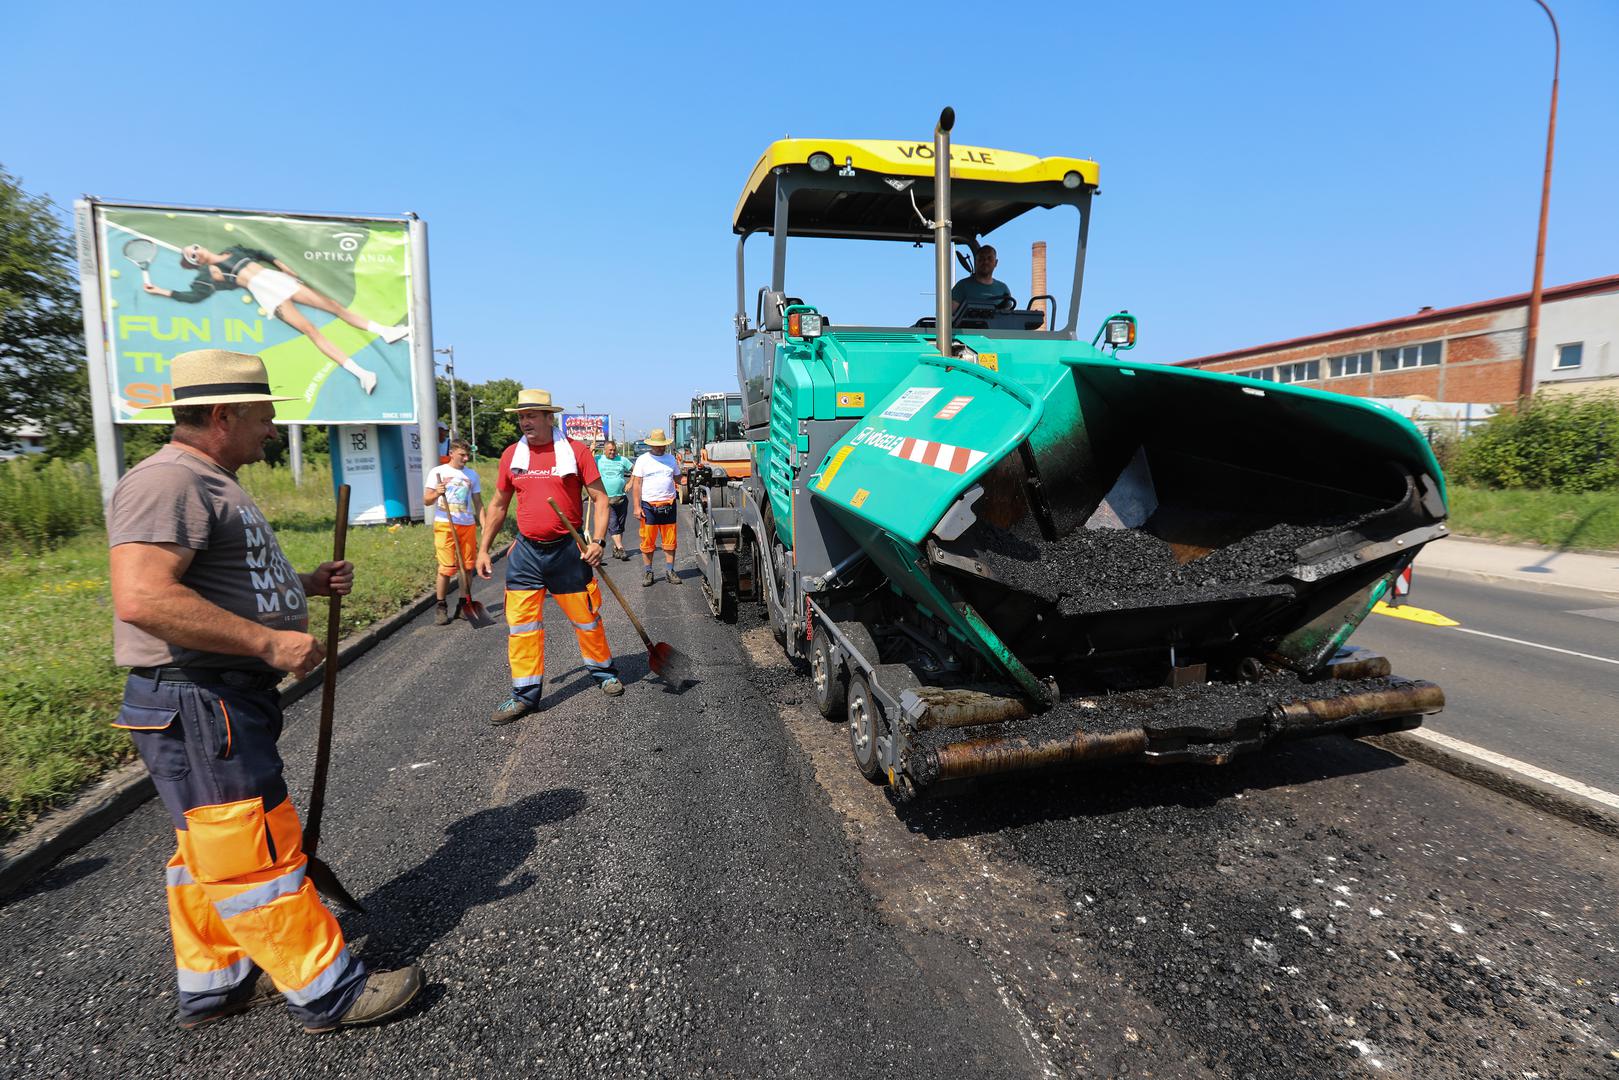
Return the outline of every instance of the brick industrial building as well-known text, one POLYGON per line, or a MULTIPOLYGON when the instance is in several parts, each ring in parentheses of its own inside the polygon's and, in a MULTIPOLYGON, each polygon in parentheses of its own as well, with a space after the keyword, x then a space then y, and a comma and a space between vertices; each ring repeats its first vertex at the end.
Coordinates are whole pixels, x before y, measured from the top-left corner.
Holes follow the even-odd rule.
MULTIPOLYGON (((1436 402, 1508 403, 1518 398, 1528 307, 1528 293, 1443 309, 1424 309, 1414 315, 1183 361, 1179 365, 1314 387, 1363 397, 1390 398, 1419 397, 1436 402)), ((1535 388, 1570 393, 1619 389, 1619 275, 1544 289, 1535 370, 1535 388)))

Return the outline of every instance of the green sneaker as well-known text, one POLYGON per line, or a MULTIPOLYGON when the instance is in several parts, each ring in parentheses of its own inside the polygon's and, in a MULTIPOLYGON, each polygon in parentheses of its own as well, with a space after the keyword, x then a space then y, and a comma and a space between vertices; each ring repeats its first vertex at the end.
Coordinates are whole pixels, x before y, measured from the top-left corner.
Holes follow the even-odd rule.
POLYGON ((506 700, 491 716, 491 723, 497 726, 508 724, 517 720, 526 715, 539 711, 539 707, 523 698, 519 698, 514 695, 506 700))

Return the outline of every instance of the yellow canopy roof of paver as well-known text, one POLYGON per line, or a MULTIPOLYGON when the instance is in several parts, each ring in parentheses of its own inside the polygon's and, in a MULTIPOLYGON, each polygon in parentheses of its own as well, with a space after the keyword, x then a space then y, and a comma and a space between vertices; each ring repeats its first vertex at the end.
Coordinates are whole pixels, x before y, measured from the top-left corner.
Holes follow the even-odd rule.
MULTIPOLYGON (((812 153, 823 152, 832 157, 833 171, 851 164, 856 171, 903 177, 931 178, 934 174, 933 147, 931 142, 797 138, 779 140, 770 144, 753 169, 733 214, 733 229, 738 232, 768 225, 773 218, 774 170, 777 166, 806 165, 812 153)), ((952 146, 952 180, 974 180, 1010 184, 1059 182, 1070 172, 1077 172, 1087 188, 1098 185, 1099 169, 1095 161, 1068 157, 1039 157, 1018 152, 956 144, 952 146)))

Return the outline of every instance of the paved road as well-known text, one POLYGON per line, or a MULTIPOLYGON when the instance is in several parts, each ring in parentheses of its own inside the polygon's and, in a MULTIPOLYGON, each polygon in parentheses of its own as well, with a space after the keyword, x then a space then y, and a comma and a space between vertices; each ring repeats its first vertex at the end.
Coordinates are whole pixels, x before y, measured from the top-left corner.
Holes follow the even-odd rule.
MULTIPOLYGON (((497 731, 484 720, 505 682, 501 632, 416 623, 347 670, 324 854, 374 913, 342 918, 359 951, 377 963, 421 956, 431 985, 420 1006, 393 1026, 314 1039, 267 1009, 190 1034, 174 1029, 161 870, 173 837, 156 805, 148 805, 0 910, 0 1072, 35 1075, 352 1075, 1176 1077, 1619 1075, 1618 845, 1425 768, 1343 739, 1320 739, 1223 770, 1136 770, 982 787, 950 799, 900 807, 854 773, 843 732, 814 715, 803 674, 790 668, 752 612, 733 627, 711 621, 692 583, 632 590, 654 630, 697 658, 702 682, 677 697, 647 677, 622 620, 609 620, 632 685, 615 703, 586 683, 566 636, 550 652, 559 681, 542 716, 497 731)), ((292 709, 285 747, 298 798, 310 772, 314 698, 292 709)))
POLYGON ((1429 723, 1433 729, 1612 792, 1619 792, 1619 609, 1619 604, 1576 594, 1420 576, 1409 604, 1443 614, 1460 623, 1461 628, 1433 626, 1373 614, 1353 640, 1392 657, 1397 673, 1432 679, 1446 688, 1447 710, 1429 723))

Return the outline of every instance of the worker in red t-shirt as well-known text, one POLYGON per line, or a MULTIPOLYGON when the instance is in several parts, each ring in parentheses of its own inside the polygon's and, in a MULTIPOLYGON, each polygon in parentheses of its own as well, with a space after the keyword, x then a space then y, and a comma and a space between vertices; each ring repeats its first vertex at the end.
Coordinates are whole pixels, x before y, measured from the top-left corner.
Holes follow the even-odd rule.
POLYGON ((566 438, 551 416, 562 411, 545 390, 523 389, 514 408, 523 438, 502 452, 495 491, 487 509, 476 565, 480 577, 492 577, 490 540, 502 530, 513 495, 518 495, 517 522, 519 535, 507 558, 505 612, 509 628, 508 653, 512 679, 512 696, 491 717, 493 724, 507 724, 540 709, 544 666, 543 603, 548 590, 574 627, 584 664, 609 697, 623 693, 599 614, 600 601, 593 576, 605 549, 602 535, 593 536, 582 554, 547 501, 553 498, 576 528, 583 528, 583 493, 589 491, 593 507, 593 533, 602 534, 608 521, 608 499, 593 455, 583 442, 566 438))

